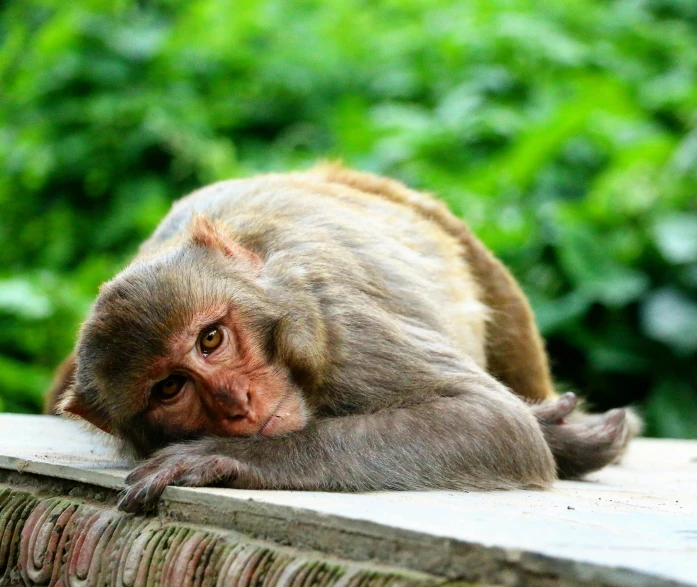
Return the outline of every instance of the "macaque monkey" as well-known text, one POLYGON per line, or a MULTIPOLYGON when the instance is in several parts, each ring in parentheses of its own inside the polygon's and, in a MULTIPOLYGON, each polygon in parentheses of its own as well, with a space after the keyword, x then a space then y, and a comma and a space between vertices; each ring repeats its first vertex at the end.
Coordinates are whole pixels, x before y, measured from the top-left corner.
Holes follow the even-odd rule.
POLYGON ((145 459, 128 478, 120 509, 135 512, 151 509, 167 485, 347 491, 380 490, 546 488, 558 477, 576 478, 616 460, 634 431, 634 418, 623 408, 592 417, 577 410, 575 394, 555 395, 545 352, 526 298, 506 268, 440 202, 394 181, 328 164, 303 173, 273 174, 212 184, 178 201, 128 267, 104 285, 81 331, 75 352, 65 363, 51 394, 59 411, 82 418, 119 439, 135 456, 145 459))

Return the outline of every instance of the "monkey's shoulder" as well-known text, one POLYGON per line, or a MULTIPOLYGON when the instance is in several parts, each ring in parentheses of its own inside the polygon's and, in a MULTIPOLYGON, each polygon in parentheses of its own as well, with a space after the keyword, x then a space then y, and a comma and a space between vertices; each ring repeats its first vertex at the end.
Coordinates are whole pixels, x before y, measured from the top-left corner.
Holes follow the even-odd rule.
POLYGON ((414 249, 422 248, 431 254, 433 247, 454 250, 461 248, 469 233, 464 223, 452 215, 443 204, 425 193, 417 192, 394 180, 366 173, 353 171, 334 165, 323 165, 306 172, 267 174, 244 179, 227 180, 206 186, 178 200, 144 246, 165 242, 174 238, 184 230, 196 212, 223 221, 238 233, 255 232, 257 240, 278 235, 278 226, 284 226, 291 230, 300 227, 308 239, 329 232, 330 238, 339 239, 346 236, 347 244, 375 240, 385 243, 390 239, 414 249))

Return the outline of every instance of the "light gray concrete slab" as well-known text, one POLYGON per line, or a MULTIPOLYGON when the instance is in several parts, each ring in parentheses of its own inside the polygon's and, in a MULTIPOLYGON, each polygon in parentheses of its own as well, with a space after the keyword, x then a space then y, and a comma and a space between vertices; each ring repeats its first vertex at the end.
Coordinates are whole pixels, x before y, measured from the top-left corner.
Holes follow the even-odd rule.
MULTIPOLYGON (((305 511, 321 516, 339 529, 342 523, 366 523, 372 533, 377 525, 400 531, 505 549, 514 558, 516 552, 536 554, 616 569, 627 569, 697 586, 697 442, 688 441, 639 439, 631 447, 622 465, 610 467, 581 482, 559 482, 548 492, 391 492, 352 494, 280 491, 255 491, 212 488, 168 488, 163 496, 173 501, 233 510, 251 503, 288 509, 289 515, 302 516, 305 511)), ((114 455, 105 435, 90 433, 76 423, 57 418, 0 414, 0 468, 36 473, 111 488, 120 488, 128 463, 114 455)), ((634 584, 626 578, 619 583, 634 584)))

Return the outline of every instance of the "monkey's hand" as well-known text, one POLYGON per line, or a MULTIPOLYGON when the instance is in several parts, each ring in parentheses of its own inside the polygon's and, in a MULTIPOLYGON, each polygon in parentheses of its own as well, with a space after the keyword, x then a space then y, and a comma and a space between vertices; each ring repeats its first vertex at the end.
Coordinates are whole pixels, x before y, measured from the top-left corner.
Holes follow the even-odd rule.
POLYGON ((533 406, 532 410, 541 426, 546 440, 554 456, 559 477, 565 479, 574 479, 601 468, 614 461, 621 455, 629 439, 636 433, 635 416, 626 409, 614 409, 603 414, 591 415, 575 410, 578 400, 574 393, 566 393, 556 400, 533 406))
POLYGON ((133 471, 126 479, 126 483, 130 485, 120 499, 118 506, 122 511, 135 513, 151 510, 164 490, 168 485, 189 486, 195 487, 210 485, 232 480, 240 474, 242 467, 241 463, 234 458, 218 454, 211 454, 210 441, 201 440, 171 446, 163 449, 133 471))

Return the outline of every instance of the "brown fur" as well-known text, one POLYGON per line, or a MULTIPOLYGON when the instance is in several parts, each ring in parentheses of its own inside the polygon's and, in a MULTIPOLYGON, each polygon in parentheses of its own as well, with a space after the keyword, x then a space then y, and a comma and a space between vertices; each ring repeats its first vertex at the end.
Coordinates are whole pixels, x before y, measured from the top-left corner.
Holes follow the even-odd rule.
POLYGON ((76 369, 76 359, 74 353, 71 353, 57 368, 50 388, 46 394, 44 402, 44 413, 56 415, 59 414, 58 406, 61 399, 67 389, 73 385, 76 369))
POLYGON ((402 184, 393 180, 345 169, 337 164, 325 164, 312 172, 327 181, 350 186, 358 190, 373 193, 410 207, 426 218, 435 222, 447 233, 457 239, 463 246, 465 260, 478 285, 476 292, 478 297, 489 310, 486 339, 486 358, 488 371, 520 396, 533 401, 544 401, 556 398, 543 342, 536 326, 533 314, 526 297, 510 272, 473 234, 466 225, 449 211, 444 204, 425 194, 411 190, 402 184))
MULTIPOLYGON (((546 355, 527 300, 509 272, 442 203, 393 181, 327 164, 303 173, 268 175, 210 185, 177 202, 131 265, 104 287, 78 341, 74 386, 58 383, 62 408, 111 431, 142 457, 163 449, 133 473, 122 507, 132 511, 150 507, 167 484, 199 485, 220 482, 233 486, 335 490, 547 487, 557 473, 574 478, 605 465, 619 455, 631 433, 624 410, 593 417, 576 412, 574 395, 557 396, 553 390, 546 355), (155 414, 160 409, 150 393, 155 372, 161 380, 179 360, 174 341, 194 341, 201 327, 211 320, 237 335, 240 348, 254 348, 254 365, 274 389, 254 391, 250 405, 267 410, 273 397, 282 397, 283 413, 254 438, 223 435, 211 424, 199 423, 196 433, 155 414)), ((208 390, 223 384, 238 389, 237 365, 232 358, 223 377, 206 383, 208 390)))

